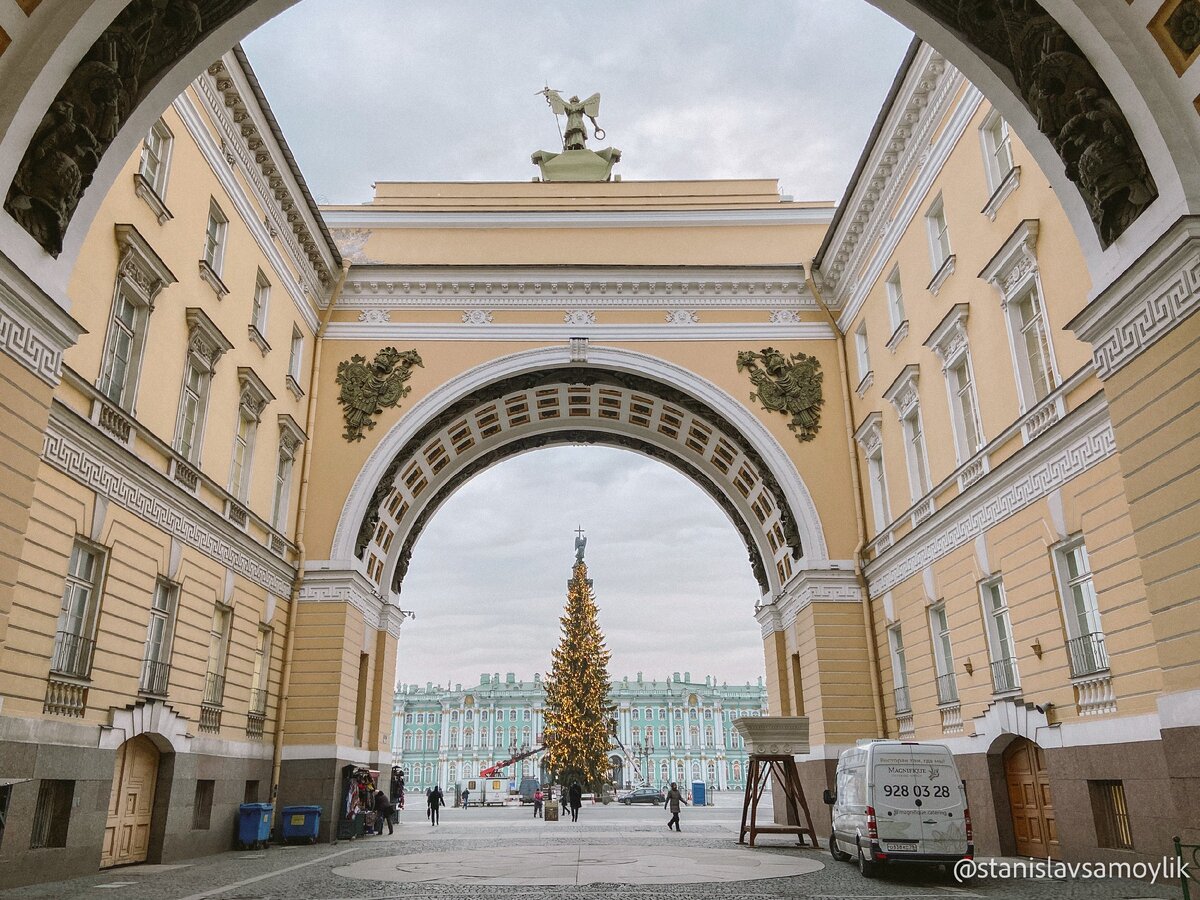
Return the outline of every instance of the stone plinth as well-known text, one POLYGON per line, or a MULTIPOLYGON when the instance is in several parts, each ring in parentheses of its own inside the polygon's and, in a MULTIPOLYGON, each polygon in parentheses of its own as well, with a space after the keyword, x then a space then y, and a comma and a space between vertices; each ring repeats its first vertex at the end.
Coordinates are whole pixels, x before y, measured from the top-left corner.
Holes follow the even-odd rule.
POLYGON ((744 740, 747 752, 751 754, 784 755, 794 756, 810 752, 809 729, 809 719, 805 717, 769 716, 771 717, 744 717, 733 720, 732 725, 744 740))

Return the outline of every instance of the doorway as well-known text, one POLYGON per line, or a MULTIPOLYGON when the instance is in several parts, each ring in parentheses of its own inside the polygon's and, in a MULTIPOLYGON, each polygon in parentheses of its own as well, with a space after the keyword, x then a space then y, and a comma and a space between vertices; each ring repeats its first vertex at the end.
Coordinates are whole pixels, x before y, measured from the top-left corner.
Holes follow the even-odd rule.
POLYGON ((1010 803, 1017 855, 1032 857, 1061 859, 1061 847, 1057 834, 1055 813, 1043 748, 1024 738, 1017 738, 1003 753, 1005 776, 1010 803))
POLYGON ((143 862, 147 859, 160 754, 148 737, 139 736, 125 742, 118 749, 102 849, 100 868, 143 862))

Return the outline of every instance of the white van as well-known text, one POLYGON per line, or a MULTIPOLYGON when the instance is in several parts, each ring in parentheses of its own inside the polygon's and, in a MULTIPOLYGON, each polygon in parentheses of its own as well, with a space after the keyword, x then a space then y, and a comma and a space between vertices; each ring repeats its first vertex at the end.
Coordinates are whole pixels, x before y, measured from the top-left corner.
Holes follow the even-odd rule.
POLYGON ((974 857, 973 836, 965 791, 950 750, 945 745, 872 739, 839 754, 834 791, 825 790, 824 801, 832 806, 832 829, 829 848, 834 860, 844 861, 856 858, 863 877, 874 877, 882 866, 893 861, 953 865, 957 860, 974 857))

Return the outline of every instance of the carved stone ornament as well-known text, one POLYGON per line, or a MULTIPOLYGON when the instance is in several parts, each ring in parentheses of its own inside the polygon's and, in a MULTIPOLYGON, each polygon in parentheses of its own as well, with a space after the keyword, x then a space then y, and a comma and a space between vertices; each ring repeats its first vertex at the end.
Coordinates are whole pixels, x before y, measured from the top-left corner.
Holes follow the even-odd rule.
POLYGON ((58 257, 69 222, 104 153, 131 115, 167 70, 190 51, 207 35, 250 4, 251 0, 133 0, 109 25, 70 74, 35 131, 7 193, 4 208, 51 255, 58 257))
POLYGON ((382 309, 369 309, 361 311, 358 317, 359 322, 371 324, 387 324, 391 322, 391 315, 390 311, 382 309))
POLYGON ((493 314, 489 310, 481 309, 466 310, 462 314, 462 323, 469 325, 485 325, 492 324, 493 320, 493 314))
POLYGON ((565 313, 564 318, 564 323, 568 325, 578 326, 593 325, 596 323, 596 317, 594 312, 587 310, 572 310, 565 313))
POLYGON ((1078 187, 1103 247, 1109 246, 1159 196, 1156 185, 1126 117, 1093 65, 1053 16, 1033 0, 921 0, 917 4, 1010 72, 1014 88, 1064 163, 1066 176, 1078 187))
POLYGON ((788 356, 770 346, 758 352, 742 351, 737 354, 737 371, 747 370, 757 391, 750 393, 750 399, 760 402, 767 410, 783 413, 791 417, 787 427, 795 433, 798 440, 804 442, 813 440, 819 431, 820 411, 824 401, 821 384, 823 379, 819 361, 814 357, 799 352, 788 356))
POLYGON ((667 324, 676 325, 689 325, 699 323, 699 317, 696 311, 679 309, 669 311, 666 314, 665 320, 667 324))
POLYGON ((771 311, 769 318, 770 324, 785 325, 795 325, 801 322, 799 311, 792 309, 780 309, 771 311))
POLYGON ((385 347, 376 354, 373 361, 369 362, 363 356, 356 354, 349 360, 339 363, 336 380, 341 389, 338 400, 342 407, 346 426, 343 436, 349 442, 363 440, 365 430, 374 429, 376 422, 374 417, 382 413, 384 409, 396 406, 412 389, 407 385, 413 365, 423 367, 423 362, 415 349, 401 352, 394 347, 385 347))

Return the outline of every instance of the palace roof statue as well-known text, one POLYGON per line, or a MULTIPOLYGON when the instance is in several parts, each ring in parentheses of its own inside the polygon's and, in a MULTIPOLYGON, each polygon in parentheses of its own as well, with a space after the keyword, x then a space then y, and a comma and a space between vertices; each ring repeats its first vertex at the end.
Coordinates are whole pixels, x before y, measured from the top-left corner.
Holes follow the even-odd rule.
POLYGON ((542 181, 577 182, 610 180, 612 166, 620 160, 620 150, 610 147, 597 152, 586 149, 587 133, 584 117, 591 120, 595 137, 599 140, 605 138, 605 132, 595 122, 599 113, 600 93, 595 93, 581 101, 578 96, 571 96, 569 100, 564 100, 558 91, 547 87, 540 91, 556 116, 565 115, 567 119, 566 130, 562 133, 563 149, 561 153, 540 150, 533 154, 532 161, 540 167, 542 181))

